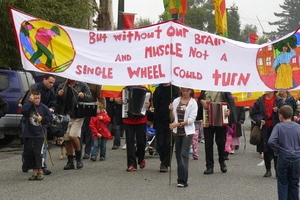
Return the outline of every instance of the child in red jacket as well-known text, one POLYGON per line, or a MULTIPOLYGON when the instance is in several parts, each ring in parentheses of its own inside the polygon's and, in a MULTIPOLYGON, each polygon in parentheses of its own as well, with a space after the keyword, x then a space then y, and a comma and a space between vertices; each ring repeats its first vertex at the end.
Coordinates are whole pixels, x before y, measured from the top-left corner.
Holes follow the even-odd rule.
POLYGON ((109 140, 113 138, 107 126, 108 123, 110 123, 111 119, 108 115, 104 107, 104 102, 98 102, 98 105, 97 116, 91 118, 90 123, 89 125, 92 132, 92 142, 91 159, 92 161, 96 161, 98 154, 99 148, 100 146, 100 161, 104 161, 106 156, 106 146, 107 140, 109 140))

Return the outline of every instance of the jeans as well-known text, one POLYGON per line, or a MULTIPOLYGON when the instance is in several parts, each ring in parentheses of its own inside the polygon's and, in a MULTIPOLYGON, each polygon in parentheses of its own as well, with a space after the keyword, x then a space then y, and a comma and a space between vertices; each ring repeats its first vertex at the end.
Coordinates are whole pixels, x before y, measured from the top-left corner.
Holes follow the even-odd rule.
POLYGON ((118 147, 121 146, 121 140, 120 138, 122 134, 123 129, 123 125, 122 124, 118 125, 116 125, 112 123, 111 122, 108 126, 108 127, 110 131, 114 137, 113 145, 118 146, 118 147))
POLYGON ((278 199, 281 200, 288 200, 286 199, 293 200, 299 200, 299 187, 300 167, 300 157, 289 157, 280 154, 278 157, 277 166, 277 181, 278 199))
POLYGON ((91 157, 93 157, 97 158, 99 149, 100 146, 100 157, 104 157, 105 159, 106 155, 106 147, 107 139, 102 137, 103 138, 97 138, 93 139, 92 144, 91 157))
POLYGON ((189 135, 187 136, 174 136, 175 143, 175 147, 177 164, 177 173, 178 177, 177 182, 183 184, 187 184, 188 180, 188 175, 189 159, 189 155, 190 147, 193 136, 194 135, 189 135))

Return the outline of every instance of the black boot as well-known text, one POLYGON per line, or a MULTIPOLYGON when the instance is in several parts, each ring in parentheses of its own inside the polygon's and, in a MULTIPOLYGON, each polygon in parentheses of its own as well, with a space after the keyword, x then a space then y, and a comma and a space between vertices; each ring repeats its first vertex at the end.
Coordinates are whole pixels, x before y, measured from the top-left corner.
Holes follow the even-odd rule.
POLYGON ((65 165, 64 170, 76 169, 75 168, 73 160, 73 155, 68 155, 67 158, 68 156, 68 161, 66 167, 65 165))
POLYGON ((271 170, 266 170, 266 173, 262 176, 265 177, 271 177, 272 175, 271 170))
POLYGON ((229 152, 224 152, 224 160, 229 160, 228 156, 229 154, 229 152))
POLYGON ((83 167, 83 163, 81 157, 81 151, 75 151, 76 159, 76 163, 77 161, 76 165, 77 169, 79 169, 83 167))
POLYGON ((220 164, 220 168, 222 172, 222 173, 226 173, 227 171, 227 167, 225 163, 225 162, 221 163, 220 164))

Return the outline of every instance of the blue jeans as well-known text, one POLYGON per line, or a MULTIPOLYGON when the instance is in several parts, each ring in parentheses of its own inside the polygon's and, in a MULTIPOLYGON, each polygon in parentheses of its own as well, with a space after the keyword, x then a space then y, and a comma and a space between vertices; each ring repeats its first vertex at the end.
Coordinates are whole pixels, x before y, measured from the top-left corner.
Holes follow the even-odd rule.
POLYGON ((189 153, 192 140, 193 136, 193 133, 192 135, 184 136, 174 136, 175 143, 175 147, 177 164, 177 171, 178 177, 177 182, 183 184, 187 184, 188 180, 188 176, 189 158, 189 153))
POLYGON ((108 126, 110 131, 114 137, 113 145, 118 146, 118 147, 121 146, 121 138, 120 140, 122 133, 123 129, 123 125, 116 125, 112 123, 111 122, 108 126))
POLYGON ((106 155, 106 147, 107 139, 102 137, 103 138, 99 138, 93 139, 92 144, 91 157, 93 157, 97 158, 99 149, 100 146, 100 157, 104 157, 105 159, 106 155))
POLYGON ((300 167, 300 157, 288 157, 284 155, 280 154, 278 158, 277 165, 277 181, 278 199, 281 200, 288 200, 286 199, 293 200, 299 200, 299 187, 300 167))

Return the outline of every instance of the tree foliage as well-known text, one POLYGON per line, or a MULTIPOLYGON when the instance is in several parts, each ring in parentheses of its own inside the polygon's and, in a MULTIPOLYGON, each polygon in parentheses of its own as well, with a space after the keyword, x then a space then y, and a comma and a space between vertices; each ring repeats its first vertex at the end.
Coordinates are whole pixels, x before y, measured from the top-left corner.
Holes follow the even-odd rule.
POLYGON ((299 27, 300 11, 299 13, 300 7, 300 0, 284 0, 283 4, 279 5, 282 10, 283 10, 282 13, 274 13, 274 15, 279 18, 281 18, 277 21, 273 22, 269 22, 270 25, 274 25, 278 26, 277 31, 277 37, 280 36, 282 36, 294 31, 299 27))
POLYGON ((238 14, 236 6, 234 4, 228 9, 227 10, 227 24, 228 34, 228 38, 239 41, 240 40, 241 24, 239 14, 238 14))
POLYGON ((215 32, 215 20, 213 12, 214 9, 212 1, 208 0, 204 1, 205 0, 201 1, 194 1, 194 4, 190 4, 193 6, 188 9, 188 10, 185 17, 185 24, 193 28, 213 33, 215 32))
POLYGON ((152 24, 154 24, 154 22, 153 22, 148 18, 140 18, 142 17, 138 18, 134 25, 135 28, 146 26, 148 26, 152 24))
POLYGON ((9 15, 8 7, 10 6, 21 11, 29 14, 36 17, 59 24, 72 27, 79 28, 83 28, 87 29, 91 26, 90 22, 90 18, 92 14, 92 10, 90 0, 74 0, 70 1, 52 0, 2 0, 0 3, 0 28, 2 32, 0 35, 0 65, 10 67, 14 69, 21 69, 22 67, 15 40, 14 36, 13 27, 9 15))
POLYGON ((252 33, 257 34, 257 27, 254 25, 248 24, 247 23, 241 31, 240 37, 240 41, 245 42, 247 42, 249 35, 250 34, 252 33))

